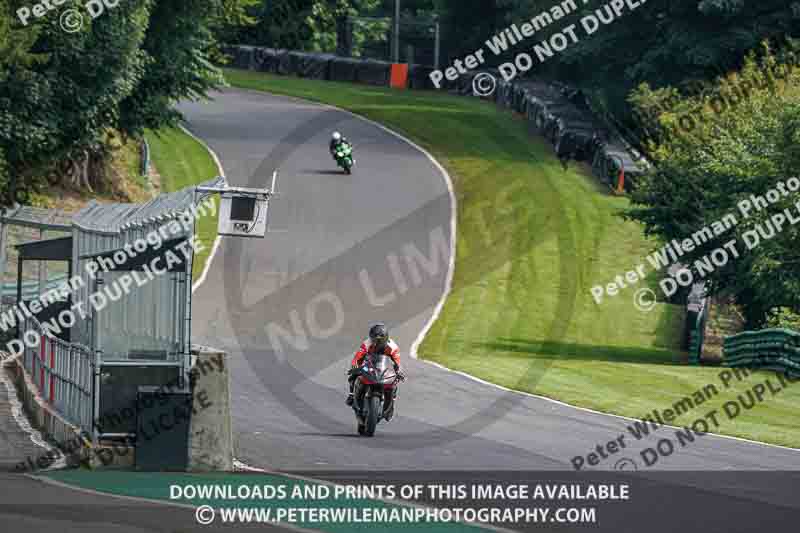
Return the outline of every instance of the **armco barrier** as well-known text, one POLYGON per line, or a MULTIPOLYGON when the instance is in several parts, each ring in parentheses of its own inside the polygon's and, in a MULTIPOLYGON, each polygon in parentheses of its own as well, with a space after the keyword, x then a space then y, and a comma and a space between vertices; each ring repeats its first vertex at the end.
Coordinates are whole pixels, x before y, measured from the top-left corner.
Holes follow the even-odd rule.
POLYGON ((724 362, 726 366, 735 367, 743 367, 776 371, 786 373, 792 376, 800 376, 800 333, 785 329, 765 329, 765 330, 746 332, 729 337, 724 340, 724 362))
MULTIPOLYGON (((453 81, 443 80, 443 90, 466 96, 474 96, 473 81, 478 74, 489 73, 495 77, 498 86, 490 97, 500 106, 522 114, 536 133, 545 137, 553 146, 559 158, 591 162, 594 174, 611 187, 616 187, 620 166, 624 167, 626 189, 630 190, 649 165, 616 131, 614 127, 598 119, 591 110, 587 99, 580 91, 562 84, 540 80, 522 79, 506 82, 496 69, 464 73, 453 81)), ((231 64, 238 68, 317 79, 383 86, 390 86, 392 64, 382 61, 342 57, 326 54, 308 53, 249 46, 227 46, 223 49, 231 58, 231 64)), ((408 84, 411 89, 434 89, 428 76, 434 69, 412 64, 409 68, 408 84)))

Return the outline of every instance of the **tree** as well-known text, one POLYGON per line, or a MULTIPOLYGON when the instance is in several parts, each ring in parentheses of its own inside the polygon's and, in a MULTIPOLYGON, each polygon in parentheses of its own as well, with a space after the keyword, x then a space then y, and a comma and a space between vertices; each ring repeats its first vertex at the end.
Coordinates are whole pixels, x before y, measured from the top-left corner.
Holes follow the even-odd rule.
MULTIPOLYGON (((316 0, 313 4, 311 12, 306 18, 306 23, 311 31, 307 49, 313 51, 325 51, 329 52, 340 51, 341 43, 347 40, 342 33, 347 31, 347 19, 354 16, 367 14, 375 10, 380 4, 382 0, 316 0)), ((387 40, 389 28, 387 24, 382 22, 365 23, 353 26, 352 47, 353 55, 357 56, 361 55, 361 49, 366 40, 387 40)))
MULTIPOLYGON (((141 48, 144 60, 141 76, 130 95, 120 104, 120 114, 119 129, 128 136, 140 136, 146 127, 155 130, 162 127, 176 124, 182 117, 174 105, 181 99, 202 99, 211 90, 225 84, 221 71, 210 62, 209 55, 216 42, 211 31, 213 24, 220 23, 222 0, 187 0, 180 2, 157 0, 153 6, 141 48)), ((239 11, 227 13, 234 18, 239 17, 239 11)))
MULTIPOLYGON (((502 0, 435 0, 436 9, 439 14, 442 25, 442 35, 443 49, 447 50, 449 58, 462 57, 473 52, 484 46, 484 42, 506 25, 506 20, 510 7, 510 3, 502 0)), ((443 63, 447 63, 447 58, 443 58, 443 63)))
MULTIPOLYGON (((14 14, 15 10, 29 2, 10 0, 0 10, 0 180, 4 205, 25 198, 26 194, 41 187, 45 178, 89 191, 108 180, 105 172, 111 148, 110 138, 120 133, 130 136, 140 135, 146 127, 156 128, 177 122, 179 116, 173 105, 183 98, 201 98, 224 82, 221 73, 208 59, 216 43, 211 30, 249 22, 244 12, 253 0, 190 0, 179 2, 164 0, 129 0, 108 8, 95 18, 84 17, 82 28, 70 33, 61 28, 58 13, 47 13, 21 28, 14 14), (11 194, 12 175, 17 191, 11 194)), ((69 0, 59 8, 85 11, 84 2, 69 0)))
MULTIPOLYGON (((12 28, 13 16, 10 9, 20 7, 10 3, 4 9, 0 9, 0 87, 6 86, 19 73, 26 72, 35 63, 45 58, 40 54, 32 53, 31 49, 38 36, 38 28, 12 28)), ((16 200, 25 198, 27 191, 26 185, 18 180, 16 174, 9 166, 6 153, 13 148, 8 141, 16 131, 23 138, 36 138, 39 132, 36 126, 20 122, 11 114, 12 101, 0 91, 0 207, 12 205, 16 200)))
POLYGON ((239 26, 228 35, 216 35, 219 41, 228 44, 245 44, 297 50, 307 50, 312 31, 308 23, 308 18, 311 14, 315 0, 278 0, 266 1, 262 0, 254 6, 247 9, 247 14, 254 19, 254 23, 245 27, 239 26))
MULTIPOLYGON (((662 132, 672 132, 650 146, 656 165, 654 170, 643 177, 632 197, 633 206, 625 216, 643 223, 646 233, 667 241, 681 241, 729 214, 736 214, 738 224, 729 231, 715 236, 680 260, 694 269, 696 279, 705 278, 710 293, 731 292, 743 307, 750 327, 762 326, 775 309, 783 307, 800 311, 800 226, 787 227, 751 250, 745 244, 744 233, 765 227, 771 215, 796 207, 800 194, 793 194, 766 208, 745 216, 736 209, 739 202, 754 195, 761 196, 780 182, 797 175, 800 161, 796 142, 800 139, 800 73, 797 68, 786 67, 767 49, 759 61, 754 53, 747 57, 742 70, 719 79, 715 90, 693 97, 679 99, 671 109, 658 113, 656 119, 662 132), (696 262, 735 238, 739 255, 709 274, 701 275, 696 262), (691 116, 695 126, 691 131, 683 131, 677 124, 691 116), (722 98, 730 102, 723 107, 722 98)), ((653 91, 644 85, 631 96, 632 103, 645 114, 674 92, 669 88, 653 91)))

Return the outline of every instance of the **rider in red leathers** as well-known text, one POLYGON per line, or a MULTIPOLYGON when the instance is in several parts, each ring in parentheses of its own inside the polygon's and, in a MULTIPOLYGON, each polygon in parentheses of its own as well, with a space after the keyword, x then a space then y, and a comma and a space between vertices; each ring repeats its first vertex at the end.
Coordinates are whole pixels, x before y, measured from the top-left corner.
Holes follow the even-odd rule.
MULTIPOLYGON (((400 368, 400 362, 399 347, 389 336, 388 329, 385 324, 380 323, 375 325, 370 329, 368 339, 364 340, 359 349, 355 354, 351 362, 351 369, 355 369, 359 367, 363 358, 368 354, 373 353, 379 353, 388 356, 393 360, 396 373, 401 380, 405 377, 400 368)), ((356 377, 355 373, 350 372, 349 381, 349 393, 346 402, 347 406, 352 406, 354 399, 353 394, 354 384, 356 377)), ((394 393, 385 404, 385 417, 387 421, 392 417, 394 409, 394 397, 396 394, 396 388, 394 393)))

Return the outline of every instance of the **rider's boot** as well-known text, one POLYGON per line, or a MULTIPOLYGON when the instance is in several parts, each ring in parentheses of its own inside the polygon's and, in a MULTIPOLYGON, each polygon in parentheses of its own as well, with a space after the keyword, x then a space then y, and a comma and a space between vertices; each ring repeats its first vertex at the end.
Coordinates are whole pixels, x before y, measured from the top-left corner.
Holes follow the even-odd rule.
POLYGON ((353 391, 354 387, 354 380, 349 380, 349 392, 345 402, 347 406, 352 406, 354 402, 354 395, 353 391))
POLYGON ((386 407, 384 410, 383 417, 386 422, 390 421, 393 417, 395 409, 395 401, 397 394, 397 389, 395 388, 391 394, 387 394, 386 397, 389 401, 385 402, 386 407))

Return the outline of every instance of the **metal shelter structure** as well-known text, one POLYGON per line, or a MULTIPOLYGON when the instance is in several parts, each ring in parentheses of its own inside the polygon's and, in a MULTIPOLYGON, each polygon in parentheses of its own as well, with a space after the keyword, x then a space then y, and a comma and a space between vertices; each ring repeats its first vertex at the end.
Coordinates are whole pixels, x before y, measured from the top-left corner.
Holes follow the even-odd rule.
MULTIPOLYGON (((195 186, 159 196, 144 204, 103 204, 93 201, 73 216, 59 211, 17 206, 0 217, 0 281, 5 289, 9 288, 6 266, 16 264, 14 294, 5 290, 0 328, 14 323, 16 345, 23 353, 22 362, 46 400, 67 419, 96 440, 136 435, 136 419, 131 415, 139 386, 169 386, 173 390, 187 390, 191 356, 191 300, 193 252, 196 219, 209 214, 207 206, 196 206, 195 186), (38 279, 35 288, 25 277, 28 263, 36 263, 38 279), (38 232, 38 240, 23 236, 24 228, 38 232), (62 270, 41 267, 55 262, 62 265, 62 270), (45 239, 45 232, 58 232, 57 238, 45 239)), ((203 183, 200 187, 218 187, 226 185, 222 177, 203 183)))

